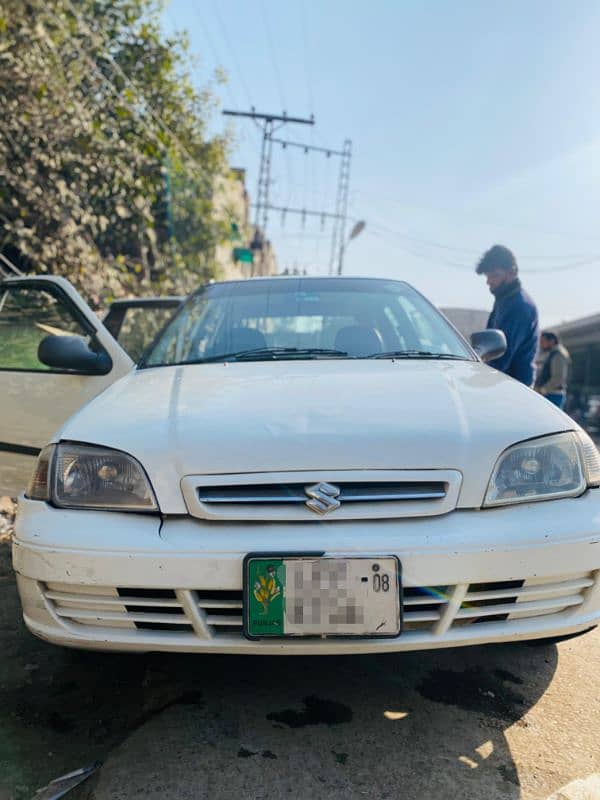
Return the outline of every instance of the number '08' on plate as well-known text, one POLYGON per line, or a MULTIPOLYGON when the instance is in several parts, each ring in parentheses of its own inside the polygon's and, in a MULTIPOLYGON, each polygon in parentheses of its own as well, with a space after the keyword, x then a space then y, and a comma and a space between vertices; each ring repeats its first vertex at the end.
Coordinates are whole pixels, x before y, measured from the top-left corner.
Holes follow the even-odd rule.
POLYGON ((246 556, 244 563, 244 633, 249 638, 300 637, 396 637, 401 632, 401 571, 399 559, 394 556, 347 557, 272 553, 257 553, 246 556))

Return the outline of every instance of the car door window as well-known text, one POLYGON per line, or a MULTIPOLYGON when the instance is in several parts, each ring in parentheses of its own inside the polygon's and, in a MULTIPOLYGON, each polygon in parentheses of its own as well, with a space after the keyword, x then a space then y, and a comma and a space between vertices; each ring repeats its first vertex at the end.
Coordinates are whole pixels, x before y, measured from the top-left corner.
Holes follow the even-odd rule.
POLYGON ((23 371, 39 371, 50 372, 54 370, 41 362, 37 356, 39 343, 48 335, 87 335, 87 331, 58 293, 33 287, 7 286, 0 288, 0 370, 23 371))
POLYGON ((118 334, 116 339, 136 363, 139 360, 143 352, 152 342, 158 333, 173 315, 174 311, 173 307, 145 307, 141 306, 127 308, 118 334))

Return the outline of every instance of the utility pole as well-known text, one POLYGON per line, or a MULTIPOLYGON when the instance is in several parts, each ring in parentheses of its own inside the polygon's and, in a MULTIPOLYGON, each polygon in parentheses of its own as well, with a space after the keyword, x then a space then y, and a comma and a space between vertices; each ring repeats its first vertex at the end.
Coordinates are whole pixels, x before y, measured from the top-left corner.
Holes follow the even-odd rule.
POLYGON ((342 274, 346 242, 346 229, 348 204, 351 159, 352 155, 352 140, 345 139, 340 164, 334 226, 332 236, 332 245, 330 263, 330 275, 337 271, 338 276, 342 274))
MULTIPOLYGON (((255 208, 254 235, 251 249, 260 251, 261 273, 264 260, 264 245, 268 220, 270 182, 271 184, 271 161, 273 137, 273 133, 287 123, 314 125, 314 116, 308 118, 291 117, 285 112, 281 115, 256 112, 253 107, 250 112, 223 110, 223 114, 228 116, 249 118, 256 122, 260 121, 262 129, 262 139, 257 191, 255 208)), ((255 274, 253 263, 251 274, 255 274)))

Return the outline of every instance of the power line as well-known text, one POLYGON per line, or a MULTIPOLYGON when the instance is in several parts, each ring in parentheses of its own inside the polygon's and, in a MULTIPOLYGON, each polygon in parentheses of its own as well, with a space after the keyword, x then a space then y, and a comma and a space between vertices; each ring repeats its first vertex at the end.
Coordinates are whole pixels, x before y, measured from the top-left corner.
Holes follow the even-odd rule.
POLYGON ((311 61, 309 55, 307 18, 305 0, 299 0, 301 23, 301 28, 303 44, 303 59, 305 72, 307 95, 310 114, 314 113, 314 98, 312 88, 311 61))
POLYGON ((580 268, 580 267, 587 266, 600 262, 600 256, 594 256, 580 261, 553 267, 542 268, 526 269, 523 271, 529 274, 534 273, 542 273, 546 274, 549 273, 564 272, 580 268))
MULTIPOLYGON (((159 128, 170 137, 179 149, 180 153, 185 155, 196 167, 202 169, 202 166, 181 142, 178 137, 160 117, 147 100, 139 86, 128 76, 110 53, 105 49, 104 56, 113 68, 113 75, 115 71, 122 79, 127 87, 134 90, 135 95, 144 98, 144 104, 150 117, 159 128)), ((94 32, 77 11, 70 0, 66 0, 67 4, 73 15, 83 29, 90 37, 94 37, 94 32)), ((114 83, 104 75, 97 62, 89 56, 84 57, 105 81, 119 91, 119 97, 122 93, 114 83)), ((50 12, 59 22, 60 18, 53 12, 50 12)), ((134 110, 133 106, 129 105, 130 110, 134 110)), ((137 116, 143 119, 138 111, 137 116)))
MULTIPOLYGON (((468 220, 470 225, 477 226, 490 226, 508 228, 519 228, 535 232, 543 236, 555 236, 572 239, 584 239, 599 242, 600 236, 578 232, 572 232, 561 230, 549 230, 538 226, 520 222, 501 220, 486 220, 478 219, 469 213, 468 220)), ((412 204, 408 207, 415 210, 424 211, 430 214, 441 215, 453 219, 457 218, 457 210, 440 207, 431 207, 417 206, 412 204)), ((367 195, 371 202, 375 203, 379 203, 381 198, 377 198, 372 195, 367 195)), ((399 201, 391 201, 394 205, 401 209, 407 207, 399 201)), ((540 259, 561 258, 564 256, 539 256, 540 259)), ((365 193, 361 191, 361 195, 365 195, 365 193)), ((464 219, 465 213, 460 219, 464 219)))
POLYGON ((273 42, 264 4, 264 0, 260 0, 259 6, 260 4, 261 13, 265 29, 268 47, 270 54, 272 66, 276 82, 282 108, 286 108, 286 105, 281 77, 276 58, 273 42))
POLYGON ((256 120, 261 120, 271 122, 281 122, 282 124, 291 123, 307 124, 314 125, 314 115, 309 118, 291 117, 285 111, 281 114, 275 114, 260 112, 256 112, 253 107, 250 112, 223 110, 224 115, 249 118, 256 120))
MULTIPOLYGON (((403 233, 390 228, 380 223, 373 224, 381 230, 403 239, 419 244, 426 245, 437 249, 441 249, 453 252, 477 255, 481 255, 481 250, 473 248, 469 248, 454 246, 431 240, 403 233)), ((521 254, 520 258, 529 260, 554 261, 596 258, 595 255, 572 254, 552 255, 541 255, 521 254)))
POLYGON ((312 217, 324 219, 343 219, 343 217, 335 213, 325 211, 302 208, 283 207, 281 206, 269 204, 268 210, 277 211, 286 214, 290 214, 299 215, 303 217, 312 217))
MULTIPOLYGON (((527 274, 543 274, 564 272, 591 265, 596 263, 600 263, 600 256, 591 256, 588 258, 570 263, 554 266, 538 268, 520 268, 520 271, 527 274)), ((439 258, 434 255, 416 251, 408 245, 397 244, 398 248, 415 257, 437 265, 448 266, 464 271, 473 272, 475 266, 459 262, 451 261, 447 259, 439 258)), ((369 234, 385 238, 385 234, 381 232, 381 226, 376 224, 370 226, 369 234)), ((396 233, 387 229, 382 229, 387 233, 396 233)))
POLYGON ((243 89, 248 105, 252 106, 252 101, 250 92, 239 63, 235 48, 232 46, 225 23, 219 10, 217 2, 213 2, 212 7, 226 45, 230 52, 237 74, 239 82, 243 89))
MULTIPOLYGON (((193 9, 198 21, 204 37, 212 53, 215 64, 215 67, 219 67, 223 62, 218 53, 212 38, 205 23, 204 18, 197 7, 194 5, 193 9)), ((225 84, 226 90, 232 105, 237 105, 238 103, 229 80, 227 80, 225 84)))
POLYGON ((313 233, 305 231, 286 231, 278 234, 279 237, 286 238, 294 238, 301 239, 314 240, 318 240, 322 241, 329 238, 329 234, 325 233, 313 233))
MULTIPOLYGON (((473 267, 462 263, 450 261, 434 255, 421 252, 414 249, 414 246, 403 244, 397 242, 395 246, 402 251, 421 259, 429 263, 445 266, 450 266, 457 269, 473 272, 473 267)), ((386 239, 386 232, 382 232, 378 225, 370 224, 366 234, 382 239, 386 239)))
POLYGON ((337 150, 321 146, 310 145, 303 143, 273 138, 272 140, 274 144, 280 144, 284 150, 288 147, 302 149, 307 154, 310 152, 322 152, 328 157, 333 155, 338 156, 344 156, 344 151, 337 150))

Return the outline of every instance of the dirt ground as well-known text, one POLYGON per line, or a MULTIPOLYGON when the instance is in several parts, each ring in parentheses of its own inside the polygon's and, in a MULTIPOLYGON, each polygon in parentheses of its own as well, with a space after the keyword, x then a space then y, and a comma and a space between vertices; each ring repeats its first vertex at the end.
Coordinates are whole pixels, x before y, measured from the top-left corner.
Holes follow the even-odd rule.
POLYGON ((122 798, 301 798, 460 798, 464 800, 534 799, 579 800, 600 797, 600 631, 559 644, 504 645, 398 655, 318 658, 271 658, 216 656, 96 654, 59 649, 37 640, 24 629, 10 563, 9 535, 0 533, 0 800, 27 800, 52 778, 100 759, 104 764, 94 777, 67 796, 73 800, 118 800, 122 798))

